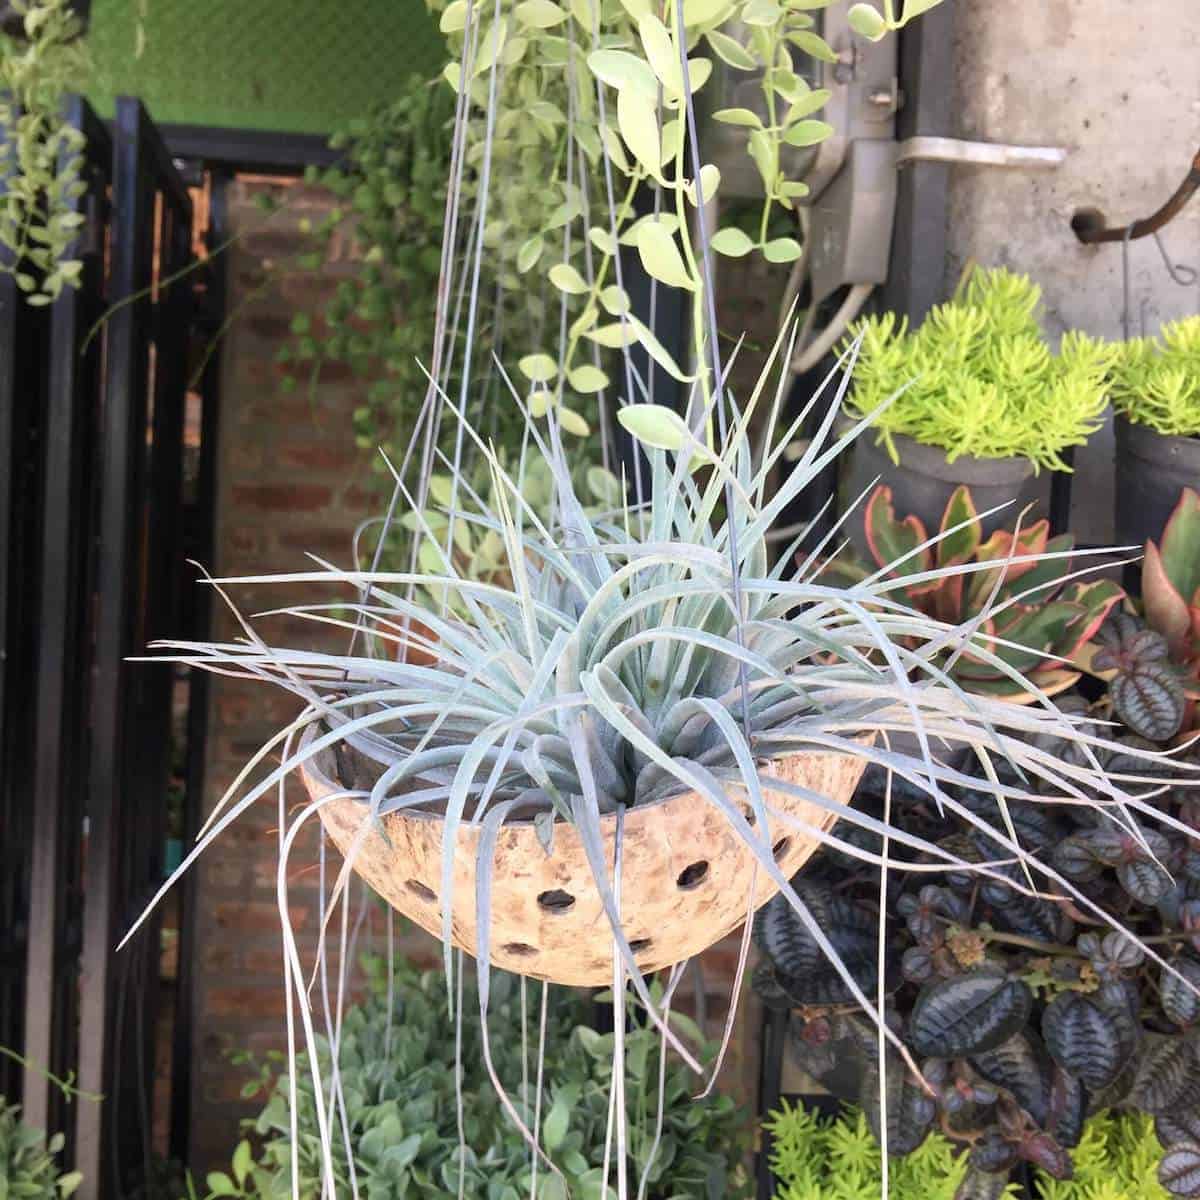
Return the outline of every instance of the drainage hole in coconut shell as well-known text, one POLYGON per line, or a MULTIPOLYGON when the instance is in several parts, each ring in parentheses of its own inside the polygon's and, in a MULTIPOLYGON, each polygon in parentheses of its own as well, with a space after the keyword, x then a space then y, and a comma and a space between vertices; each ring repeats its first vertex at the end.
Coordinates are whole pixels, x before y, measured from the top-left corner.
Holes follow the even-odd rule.
POLYGON ((678 888, 685 891, 693 890, 702 884, 709 874, 709 862, 701 860, 690 864, 683 869, 677 877, 676 883, 678 888))
POLYGON ((410 879, 406 881, 406 888, 413 894, 424 901, 432 903, 436 901, 436 895, 434 891, 425 884, 418 880, 414 879, 410 879))
POLYGON ((639 954, 650 948, 652 941, 650 938, 639 938, 631 941, 629 944, 630 949, 633 954, 639 954))
POLYGON ((560 889, 553 889, 541 892, 537 898, 537 903, 541 909, 554 914, 563 914, 572 908, 575 904, 575 897, 560 889))
POLYGON ((772 850, 773 857, 777 862, 786 854, 790 847, 791 841, 791 837, 785 837, 780 839, 773 845, 772 850))
POLYGON ((515 942, 504 944, 502 949, 505 954, 516 957, 528 957, 537 955, 538 952, 536 948, 525 943, 515 942))

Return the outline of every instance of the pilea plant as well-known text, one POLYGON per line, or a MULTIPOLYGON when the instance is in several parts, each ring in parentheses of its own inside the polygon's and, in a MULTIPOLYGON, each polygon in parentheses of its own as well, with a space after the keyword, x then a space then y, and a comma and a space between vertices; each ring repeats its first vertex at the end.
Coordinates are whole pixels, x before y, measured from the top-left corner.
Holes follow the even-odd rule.
POLYGON ((83 134, 66 122, 63 104, 67 91, 80 86, 88 60, 79 38, 81 27, 69 0, 10 0, 8 7, 22 18, 23 39, 0 34, 0 182, 0 271, 11 274, 31 305, 47 305, 67 286, 78 286, 83 263, 70 256, 83 217, 72 210, 72 203, 82 192, 83 134))
MULTIPOLYGON (((794 236, 767 236, 774 208, 793 209, 809 191, 804 181, 787 178, 781 167, 781 148, 815 146, 833 132, 818 116, 829 92, 812 88, 796 68, 792 52, 834 64, 836 55, 816 31, 814 14, 831 0, 573 0, 430 0, 454 53, 445 77, 482 115, 463 127, 468 194, 478 179, 489 178, 496 191, 482 238, 504 267, 502 283, 539 268, 565 321, 549 321, 546 341, 556 352, 533 346, 521 362, 535 417, 555 407, 567 433, 585 430, 581 401, 614 385, 600 351, 640 343, 658 367, 680 382, 698 378, 705 394, 712 386, 708 248, 735 257, 758 251, 774 264, 794 261, 803 251, 794 236), (725 70, 762 73, 761 109, 721 108, 713 119, 746 129, 747 151, 763 183, 763 208, 755 238, 738 226, 707 230, 696 205, 718 195, 719 170, 695 161, 693 93, 702 92, 717 61, 725 70), (691 297, 692 362, 680 364, 631 310, 617 257, 620 245, 633 246, 655 284, 685 290, 691 297), (644 188, 655 192, 654 212, 638 214, 634 200, 644 188)), ((873 38, 900 27, 941 0, 910 0, 899 18, 889 0, 882 15, 868 5, 856 5, 855 28, 873 38)), ((643 399, 629 376, 626 400, 643 399)))
POLYGON ((1113 365, 1110 389, 1114 408, 1135 423, 1149 426, 1163 435, 1200 437, 1200 315, 1164 324, 1158 338, 1133 339, 1120 345, 1113 365))
POLYGON ((1196 727, 1196 703, 1200 698, 1200 494, 1185 488, 1164 531, 1161 548, 1152 541, 1147 543, 1142 573, 1141 613, 1118 612, 1101 631, 1091 667, 1109 680, 1108 696, 1114 714, 1134 733, 1151 741, 1164 742, 1194 734, 1196 727))
MULTIPOLYGON (((861 1111, 852 1109, 836 1118, 825 1118, 787 1102, 764 1123, 772 1135, 771 1168, 779 1184, 774 1200, 877 1200, 883 1191, 880 1150, 861 1111)), ((1034 1188, 1039 1200, 1169 1200, 1169 1194, 1158 1181, 1156 1168, 1162 1152, 1151 1119, 1145 1115, 1104 1113, 1089 1119, 1073 1155, 1075 1171, 1071 1180, 1058 1180, 1038 1171, 1034 1188)), ((895 1200, 953 1200, 967 1174, 968 1160, 947 1137, 935 1131, 914 1152, 892 1163, 887 1194, 895 1200)), ((1012 1183, 1000 1194, 1013 1197, 1024 1194, 1012 1183)))
MULTIPOLYGON (((863 870, 861 852, 886 850, 875 836, 845 830, 855 853, 824 853, 795 883, 865 990, 882 994, 889 1025, 922 1063, 920 1080, 890 1050, 882 1086, 878 1062, 879 1040, 792 911, 775 899, 759 912, 755 935, 765 954, 755 984, 768 1004, 791 1010, 790 1050, 808 1073, 848 1102, 861 1104, 877 1138, 881 1138, 880 1093, 886 1095, 888 1153, 903 1156, 916 1151, 935 1128, 970 1155, 962 1197, 999 1196, 1015 1164, 1025 1159, 1056 1179, 1068 1179, 1087 1115, 1117 1106, 1153 1116, 1160 1147, 1156 1161, 1163 1186, 1179 1197, 1200 1195, 1200 999, 1186 981, 1200 981, 1200 820, 1190 790, 1165 791, 1128 824, 1084 806, 1050 806, 1036 790, 1006 804, 1003 819, 1021 845, 1046 855, 1078 892, 1030 891, 1020 866, 1003 866, 989 880, 956 870, 891 874, 883 891, 876 870, 863 870), (1122 933, 1094 920, 1101 911, 1121 918, 1122 933), (1148 947, 1160 952, 1171 971, 1146 957, 1148 947)), ((949 831, 928 798, 874 776, 859 789, 856 805, 889 816, 893 825, 973 861, 997 861, 997 846, 982 829, 949 831)), ((954 789, 960 803, 981 816, 997 818, 996 799, 965 784, 954 789)), ((1109 773, 1125 772, 1124 748, 1140 749, 1145 743, 1128 737, 1100 757, 1109 773)), ((1035 744, 1050 757, 1074 757, 1078 748, 1040 737, 1035 744)), ((1061 702, 1086 720, 1084 702, 1070 697, 1061 702)))
POLYGON ((1049 522, 1043 519, 1016 533, 998 530, 985 540, 969 488, 959 486, 949 500, 936 541, 915 516, 897 520, 889 487, 876 488, 865 506, 865 530, 871 561, 865 565, 844 553, 830 566, 833 577, 860 580, 881 571, 899 583, 897 593, 913 608, 952 625, 969 624, 979 618, 979 629, 999 663, 982 663, 968 650, 948 645, 942 659, 945 669, 965 690, 1021 698, 1027 695, 1018 678, 1035 681, 1045 694, 1054 694, 1074 685, 1081 675, 1072 662, 1122 597, 1122 590, 1108 580, 1072 580, 1072 535, 1049 536, 1049 522), (960 576, 929 577, 930 570, 968 562, 997 565, 966 579, 960 576))
MULTIPOLYGON (((535 1174, 521 1133, 508 1120, 483 1070, 479 1022, 466 1020, 463 1031, 465 1152, 461 1151, 457 1119, 454 1026, 445 1020, 442 974, 398 962, 389 993, 384 964, 374 961, 371 995, 347 1013, 341 1028, 338 1057, 353 1166, 339 1142, 335 1177, 340 1197, 354 1188, 372 1200, 396 1200, 413 1195, 450 1200, 520 1200, 534 1194, 547 1200, 565 1196, 555 1175, 535 1174)), ((643 1184, 646 1200, 708 1196, 740 1200, 751 1195, 743 1155, 747 1145, 747 1118, 728 1097, 712 1096, 693 1104, 689 1074, 680 1061, 661 1061, 661 1040, 650 1027, 635 1020, 627 1031, 630 1173, 643 1184)), ((586 994, 555 989, 548 1003, 545 1035, 546 1069, 538 1095, 535 1044, 513 1036, 497 1047, 496 1068, 509 1083, 526 1124, 541 1123, 545 1145, 562 1157, 571 1196, 603 1198, 600 1182, 609 1118, 608 1080, 613 1034, 599 1035, 587 1025, 594 1008, 586 994)), ((304 1060, 299 1063, 299 1137, 293 1150, 287 1081, 271 1063, 249 1088, 265 1083, 267 1102, 239 1146, 229 1170, 208 1176, 210 1195, 286 1200, 292 1193, 291 1163, 298 1156, 301 1197, 319 1196, 323 1174, 311 1079, 304 1060)), ((533 984, 502 975, 494 979, 493 1020, 517 1028, 524 1007, 540 1005, 533 984)), ((672 1019, 697 1046, 704 1043, 690 1019, 678 1013, 672 1019)), ((330 1042, 322 1037, 317 1050, 329 1072, 330 1042)))
POLYGON ((1026 457, 1038 468, 1066 469, 1062 451, 1084 442, 1101 424, 1107 401, 1107 378, 1115 350, 1075 331, 1064 336, 1058 354, 1052 353, 1038 325, 1041 289, 1026 277, 1001 269, 972 272, 953 299, 932 309, 919 328, 910 331, 907 320, 888 312, 861 320, 854 332, 863 339, 850 406, 859 415, 878 411, 877 436, 897 461, 893 437, 899 433, 944 450, 951 461, 963 454, 979 458, 1026 457))

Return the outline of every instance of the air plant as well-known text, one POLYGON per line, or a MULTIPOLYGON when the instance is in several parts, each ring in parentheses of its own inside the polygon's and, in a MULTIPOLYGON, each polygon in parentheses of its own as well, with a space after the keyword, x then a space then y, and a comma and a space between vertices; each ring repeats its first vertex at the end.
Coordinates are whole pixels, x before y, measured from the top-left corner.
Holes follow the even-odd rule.
MULTIPOLYGON (((1071 574, 1072 534, 1049 537, 1049 522, 1043 519, 1015 532, 999 529, 984 541, 981 522, 968 488, 959 486, 950 498, 941 523, 941 537, 932 540, 921 521, 913 516, 898 520, 893 507, 891 488, 880 486, 866 503, 864 528, 871 562, 867 565, 851 557, 839 557, 832 567, 840 577, 858 581, 880 571, 902 583, 901 598, 912 608, 952 625, 977 625, 995 656, 1046 694, 1054 695, 1077 683, 1081 672, 1071 664, 1122 597, 1121 589, 1108 580, 1085 580, 1071 574), (970 577, 945 573, 945 569, 966 562, 995 565, 970 577)), ((1011 677, 969 651, 948 646, 943 656, 945 670, 968 692, 996 694, 1011 699, 1029 699, 1029 693, 1011 677)))
MULTIPOLYGON (((1110 927, 1120 925, 1002 815, 1015 801, 1082 806, 1143 842, 1137 816, 1156 812, 1144 793, 1161 784, 1162 752, 1129 748, 1121 771, 1101 769, 1102 734, 1053 702, 1001 657, 985 628, 988 604, 967 624, 924 613, 904 600, 913 580, 883 571, 842 587, 822 575, 827 540, 797 564, 794 547, 770 566, 765 535, 782 512, 869 423, 833 435, 840 404, 817 392, 829 411, 801 458, 775 477, 809 410, 788 424, 780 420, 784 384, 774 394, 761 443, 747 434, 783 336, 744 412, 720 395, 694 405, 694 424, 653 405, 628 405, 620 414, 645 453, 649 499, 590 516, 578 493, 553 417, 545 441, 530 422, 530 453, 543 456, 556 483, 553 518, 546 524, 531 509, 516 478, 464 422, 494 478, 490 504, 455 466, 437 570, 388 572, 348 571, 324 564, 309 572, 221 581, 319 589, 319 598, 283 610, 290 616, 344 625, 354 641, 345 655, 270 645, 248 619, 242 642, 160 644, 166 660, 279 686, 302 700, 305 709, 254 756, 219 806, 181 872, 249 808, 315 756, 331 748, 356 765, 340 795, 360 802, 364 829, 403 809, 437 813, 444 827, 441 902, 449 1010, 455 1011, 452 927, 455 848, 468 823, 481 827, 474 902, 480 936, 479 1007, 486 1015, 489 999, 487 948, 495 839, 506 821, 534 821, 552 849, 555 826, 570 822, 587 851, 595 887, 611 924, 615 979, 628 978, 655 1027, 695 1070, 700 1062, 662 1017, 621 924, 600 819, 681 792, 716 810, 755 857, 853 1002, 879 1023, 883 997, 868 994, 820 917, 775 863, 769 828, 782 815, 771 798, 798 794, 849 829, 882 839, 874 850, 797 821, 798 832, 845 851, 884 874, 937 866, 1000 881, 1022 895, 1051 889, 1110 927), (947 827, 977 831, 990 849, 982 859, 787 780, 779 760, 802 753, 852 755, 928 797, 947 827), (457 521, 504 541, 509 588, 464 577, 447 548, 457 521), (949 647, 961 647, 1030 700, 1025 706, 966 690, 942 667, 949 647), (993 807, 965 803, 950 786, 968 779, 930 751, 933 740, 973 751, 984 775, 969 782, 993 807), (409 641, 413 621, 427 626, 432 665, 397 660, 384 648, 409 641), (438 612, 411 596, 416 587, 447 600, 438 612), (251 786, 251 772, 277 755, 282 761, 251 786), (1041 747, 1053 736, 1073 751, 1051 754, 1041 747), (720 450, 699 431, 724 426, 720 450), (908 754, 891 746, 902 734, 917 747, 908 754)), ((280 841, 280 900, 293 996, 312 1050, 312 1016, 287 913, 287 863, 296 838, 325 802, 316 800, 287 822, 280 841)), ((972 561, 930 568, 927 578, 959 577, 965 585, 995 564, 972 561)), ((919 1078, 916 1059, 882 1022, 880 1035, 919 1078)), ((507 1102, 506 1110, 553 1172, 552 1158, 507 1102)), ((1012 554, 1012 566, 1053 563, 1057 556, 1012 554)), ((399 479, 396 487, 412 512, 421 513, 399 479)))

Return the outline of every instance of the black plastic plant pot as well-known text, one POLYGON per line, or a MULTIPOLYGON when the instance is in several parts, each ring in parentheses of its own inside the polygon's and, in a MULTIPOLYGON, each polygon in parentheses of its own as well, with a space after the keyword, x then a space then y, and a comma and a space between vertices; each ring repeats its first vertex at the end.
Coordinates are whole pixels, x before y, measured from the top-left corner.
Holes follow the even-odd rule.
MULTIPOLYGON (((950 462, 941 448, 920 443, 902 434, 893 438, 900 460, 897 465, 870 429, 859 436, 852 447, 849 468, 840 490, 843 510, 872 485, 873 479, 891 488, 897 517, 917 516, 931 536, 938 531, 949 499, 958 486, 967 484, 979 514, 1006 503, 1008 507, 981 519, 985 537, 999 528, 1012 528, 1023 506, 1018 501, 1032 499, 1033 464, 1022 457, 998 458, 977 458, 963 455, 950 462)), ((865 502, 846 521, 847 534, 858 553, 867 553, 863 514, 865 502)))
POLYGON ((1160 541, 1167 521, 1178 502, 1184 487, 1200 488, 1200 437, 1169 436, 1117 415, 1115 422, 1116 441, 1115 540, 1118 545, 1141 546, 1148 540, 1160 541))

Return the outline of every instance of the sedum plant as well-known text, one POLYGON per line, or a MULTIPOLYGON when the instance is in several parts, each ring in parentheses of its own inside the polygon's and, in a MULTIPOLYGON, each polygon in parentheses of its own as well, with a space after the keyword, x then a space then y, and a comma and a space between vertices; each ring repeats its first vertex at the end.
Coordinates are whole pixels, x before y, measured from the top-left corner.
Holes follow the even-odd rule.
POLYGON ((1147 426, 1164 435, 1191 437, 1200 436, 1200 315, 1164 324, 1158 338, 1132 339, 1120 345, 1112 368, 1111 393, 1114 408, 1132 422, 1147 426))
POLYGON ((1118 612, 1100 632, 1098 649, 1091 662, 1092 669, 1108 680, 1108 696, 1114 715, 1135 734, 1150 741, 1164 742, 1196 732, 1196 703, 1200 698, 1200 496, 1191 488, 1185 489, 1163 532, 1162 546, 1147 542, 1142 574, 1142 613, 1118 612))
POLYGON ((1115 352, 1098 340, 1073 332, 1066 334, 1056 355, 1038 327, 1042 291, 1028 277, 998 269, 972 272, 953 300, 933 308, 918 329, 910 330, 906 319, 887 313, 866 318, 856 325, 863 347, 850 402, 851 411, 861 415, 878 411, 877 434, 894 461, 900 461, 893 438, 899 434, 944 450, 950 462, 962 455, 983 458, 1018 456, 1029 459, 1037 469, 1068 470, 1062 452, 1082 443, 1101 425, 1107 402, 1107 377, 1115 352), (881 408, 896 392, 902 392, 885 408, 881 408))
MULTIPOLYGON (((773 1136, 771 1166, 778 1182, 774 1200, 878 1200, 883 1182, 879 1150, 861 1110, 850 1110, 832 1120, 785 1103, 763 1123, 773 1136)), ((1042 1200, 1169 1200, 1170 1195, 1158 1181, 1156 1169, 1161 1152, 1151 1119, 1143 1115, 1103 1113, 1088 1120, 1075 1153, 1075 1174, 1071 1180, 1057 1180, 1039 1170, 1034 1187, 1042 1200)), ((895 1200, 955 1200, 968 1172, 967 1157, 956 1153, 953 1142, 935 1131, 911 1154, 891 1163, 887 1194, 895 1200)), ((1015 1184, 1006 1184, 998 1196, 1015 1197, 1026 1194, 1015 1184)))
POLYGON ((966 690, 1020 699, 1028 697, 1017 677, 1033 681, 1048 695, 1073 687, 1081 673, 1071 665, 1122 597, 1122 590, 1108 580, 1083 581, 1072 576, 1073 537, 1068 534, 1050 538, 1046 519, 1016 533, 1000 529, 984 540, 978 514, 967 486, 960 486, 950 498, 942 520, 939 539, 934 541, 916 516, 896 519, 890 487, 880 486, 866 504, 864 529, 871 558, 869 564, 843 557, 834 564, 839 577, 860 580, 880 571, 899 581, 911 580, 902 593, 907 605, 930 616, 957 625, 979 622, 979 632, 1007 671, 951 646, 943 655, 944 669, 966 690), (967 579, 952 575, 929 576, 933 568, 943 569, 965 562, 996 565, 967 579))
MULTIPOLYGON (((903 602, 904 583, 883 573, 843 588, 824 581, 816 556, 795 566, 791 552, 769 567, 766 534, 776 517, 863 427, 832 439, 836 402, 802 456, 773 478, 798 425, 778 426, 783 384, 769 402, 766 438, 752 443, 746 428, 765 392, 758 389, 744 411, 700 412, 700 423, 728 424, 719 452, 679 417, 652 406, 628 406, 621 417, 645 448, 649 501, 590 517, 576 489, 555 421, 541 449, 555 481, 553 520, 541 523, 487 446, 495 486, 491 507, 476 503, 468 480, 455 474, 452 484, 480 515, 446 512, 504 540, 510 584, 507 588, 466 579, 445 551, 437 572, 348 572, 333 568, 239 581, 320 587, 321 598, 288 608, 293 617, 338 621, 355 630, 354 650, 344 656, 269 645, 248 621, 243 643, 164 643, 168 659, 280 686, 303 700, 305 710, 262 749, 235 783, 180 872, 250 807, 314 755, 338 747, 362 765, 340 795, 360 801, 365 825, 383 814, 419 808, 438 814, 443 832, 441 903, 448 989, 455 977, 450 946, 455 852, 465 822, 480 823, 474 904, 481 937, 479 1007, 486 1014, 490 986, 487 954, 494 838, 507 820, 531 820, 550 849, 557 822, 572 823, 592 865, 592 881, 609 917, 616 959, 655 1026, 694 1070, 701 1065, 668 1026, 621 926, 601 832, 601 816, 685 791, 720 813, 757 862, 852 1003, 877 1020, 883 999, 855 975, 855 948, 840 942, 806 892, 784 877, 774 859, 768 820, 772 793, 799 795, 845 823, 837 838, 800 822, 803 834, 851 851, 854 836, 887 837, 860 855, 873 872, 891 863, 899 874, 929 862, 1025 895, 1039 887, 1060 892, 1099 926, 1124 926, 1059 867, 1044 844, 1033 849, 1003 815, 1028 797, 1128 829, 1129 854, 1141 854, 1150 836, 1138 822, 1158 812, 1142 793, 1173 767, 1157 750, 1125 746, 1120 768, 1100 762, 1108 744, 1094 728, 1055 707, 1031 681, 1022 680, 1028 706, 968 693, 940 668, 945 647, 958 644, 998 670, 1006 669, 978 627, 932 618, 903 602), (941 818, 926 834, 789 782, 776 763, 795 754, 832 752, 852 755, 914 789, 941 818), (931 738, 973 751, 983 767, 969 802, 953 790, 963 777, 930 753, 931 738), (412 620, 432 630, 433 665, 393 660, 372 649, 401 643, 412 620), (457 597, 466 612, 432 611, 404 593, 412 586, 457 597), (986 851, 945 839, 948 830, 977 833, 986 851), (250 771, 278 754, 281 761, 250 786, 250 771), (915 740, 911 754, 888 748, 903 733, 915 740), (1069 750, 1049 755, 1042 746, 1054 736, 1069 750)), ((280 901, 294 980, 300 979, 286 904, 289 850, 324 800, 287 819, 280 854, 280 901)), ((917 1058, 886 1024, 882 1035, 914 1072, 917 1058)), ((968 578, 991 564, 960 563, 934 572, 968 578)), ((307 990, 297 987, 295 999, 313 1047, 307 990)), ((1182 972, 1151 946, 1144 952, 1173 979, 1182 972)))
MULTIPOLYGON (((771 1134, 770 1168, 777 1182, 773 1200, 877 1200, 885 1193, 880 1148, 862 1111, 851 1109, 832 1119, 784 1101, 780 1109, 767 1115, 763 1127, 771 1134)), ((967 1171, 966 1158, 957 1154, 953 1142, 934 1132, 914 1151, 890 1164, 885 1194, 892 1200, 954 1200, 967 1171)), ((1002 1196, 1017 1196, 1016 1188, 1009 1188, 1002 1196)))

